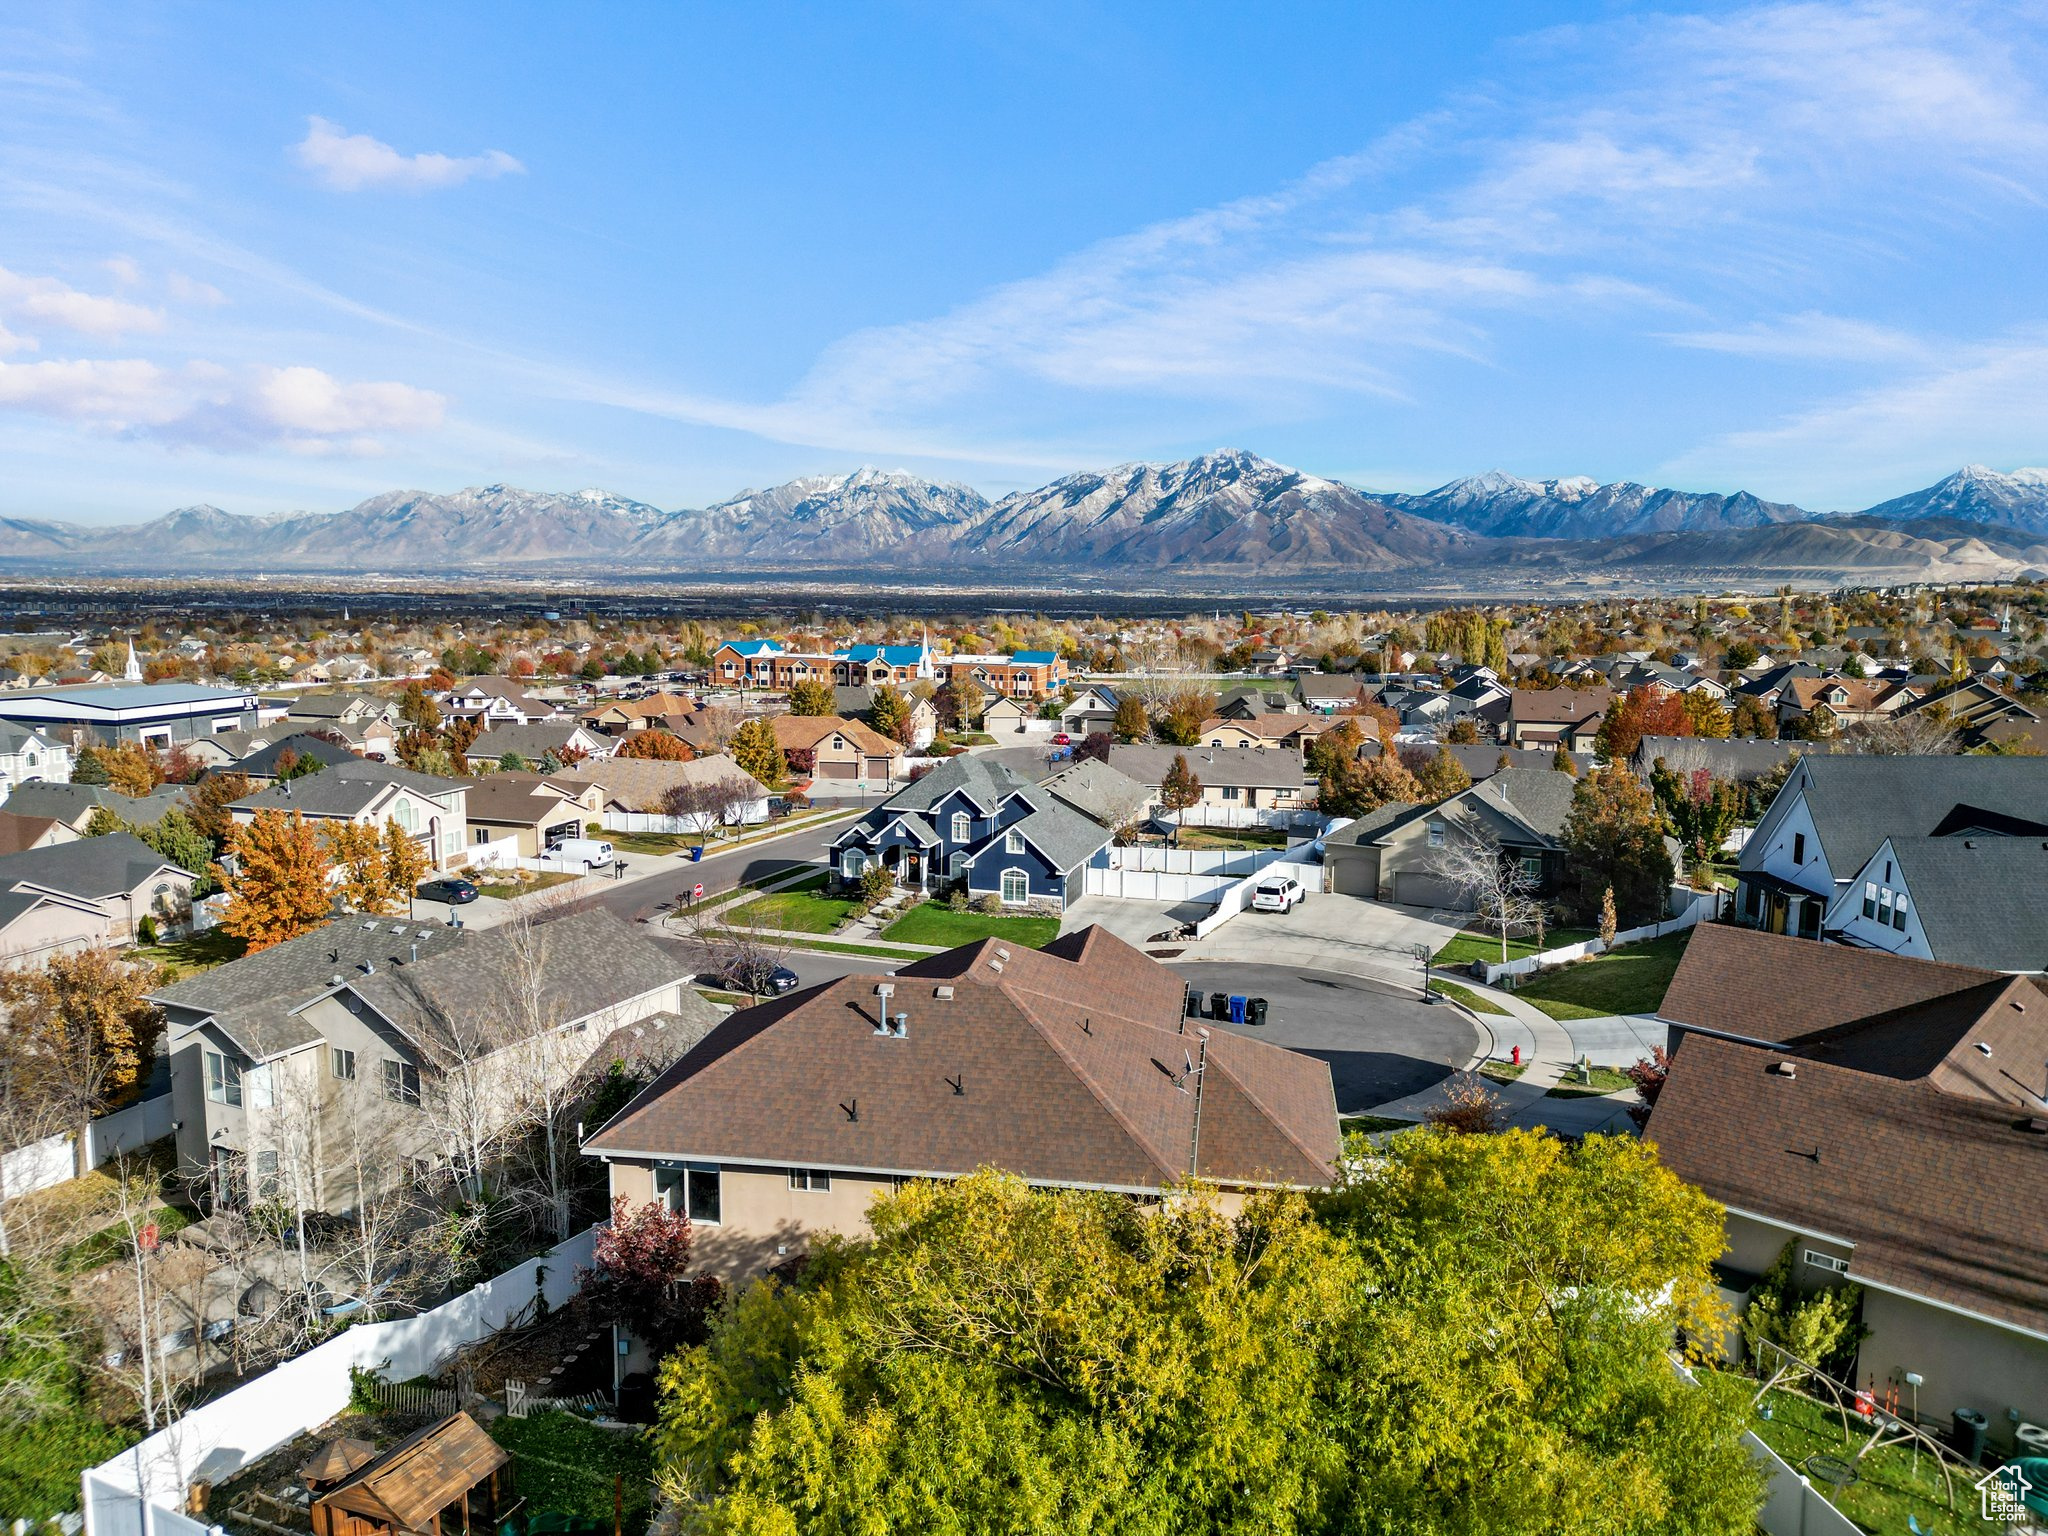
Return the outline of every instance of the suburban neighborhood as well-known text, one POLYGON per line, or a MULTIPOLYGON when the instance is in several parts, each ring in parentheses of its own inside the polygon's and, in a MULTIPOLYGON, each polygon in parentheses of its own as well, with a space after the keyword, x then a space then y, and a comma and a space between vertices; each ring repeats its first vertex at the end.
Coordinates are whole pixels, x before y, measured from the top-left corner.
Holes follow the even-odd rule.
MULTIPOLYGON (((1415 1179, 1461 1189, 1455 1252, 1482 1254, 1489 1223, 1605 1221, 1568 1191, 1593 1171, 1650 1223, 1623 1288, 1637 1320, 1604 1345, 1740 1509, 1828 1505, 1870 1529, 1966 1530, 1980 1479, 2048 1457, 2048 1233, 2030 1173, 2048 1143, 2048 936, 2037 891, 2048 868, 2048 594, 2028 586, 1602 604, 987 625, 917 619, 840 632, 579 620, 427 632, 379 620, 342 634, 14 635, 0 707, 0 945, 9 1078, 1 1211, 31 1321, 76 1358, 75 1454, 0 1484, 58 1514, 118 1489, 233 1532, 414 1530, 432 1498, 500 1512, 538 1486, 566 1518, 675 1519, 673 1469, 760 1412, 698 1395, 743 1328, 816 1326, 825 1285, 912 1284, 940 1310, 995 1305, 945 1245, 1000 1228, 1013 1265, 1048 1286, 1140 1211, 1189 1263, 1206 1222, 1324 1248, 1308 1268, 1371 1264, 1361 1232, 1411 1230, 1415 1179), (303 1379, 303 1410, 250 1395, 303 1379), (433 1456, 446 1486, 401 1493, 433 1456)), ((1579 1285, 1565 1260, 1548 1282, 1481 1266, 1466 1303, 1499 1323, 1529 1286, 1579 1285)), ((1367 1308, 1411 1305, 1391 1272, 1358 1292, 1367 1308)))

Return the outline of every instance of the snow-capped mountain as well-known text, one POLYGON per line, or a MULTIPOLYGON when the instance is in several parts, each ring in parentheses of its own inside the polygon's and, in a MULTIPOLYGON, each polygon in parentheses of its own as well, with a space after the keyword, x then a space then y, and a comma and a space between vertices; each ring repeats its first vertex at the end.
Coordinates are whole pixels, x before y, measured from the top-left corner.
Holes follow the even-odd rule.
POLYGON ((1038 561, 1067 566, 1115 567, 1226 566, 1241 570, 1340 568, 1378 570, 1439 560, 1468 541, 1447 527, 1388 508, 1352 488, 1237 450, 1223 450, 1174 464, 1135 463, 1067 476, 1042 489, 1005 496, 967 537, 966 547, 983 560, 1002 565, 1038 561))
POLYGON ((628 544, 664 517, 659 508, 594 489, 566 494, 534 492, 494 483, 445 495, 411 490, 387 492, 337 514, 295 518, 274 526, 260 541, 263 555, 284 564, 324 563, 340 551, 354 551, 358 560, 382 569, 470 563, 486 550, 491 564, 584 558, 628 544))
POLYGON ((1535 481, 1496 470, 1454 481, 1426 493, 1382 493, 1375 498, 1397 509, 1456 525, 1487 536, 1586 539, 1654 532, 1709 531, 1809 521, 1815 515, 1795 506, 1766 502, 1744 491, 1731 495, 1684 492, 1626 482, 1605 484, 1584 476, 1535 481))
POLYGON ((765 490, 751 490, 702 510, 676 512, 646 531, 633 553, 670 559, 766 559, 797 562, 854 561, 884 551, 936 551, 949 547, 954 537, 988 511, 988 501, 973 488, 865 467, 850 474, 806 477, 765 490))
POLYGON ((2019 468, 2007 475, 1981 465, 1968 465, 1932 486, 1870 507, 1861 516, 1898 521, 1918 521, 1931 518, 1948 518, 1967 523, 2006 527, 2034 533, 2048 533, 2048 468, 2019 468))

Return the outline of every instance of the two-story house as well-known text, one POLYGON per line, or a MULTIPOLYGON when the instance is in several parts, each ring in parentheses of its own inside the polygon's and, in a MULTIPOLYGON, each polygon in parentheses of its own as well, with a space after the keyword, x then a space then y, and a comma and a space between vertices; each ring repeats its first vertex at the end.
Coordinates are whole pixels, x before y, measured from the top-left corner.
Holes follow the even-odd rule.
POLYGON ((1560 742, 1573 752, 1590 752, 1614 695, 1607 686, 1585 688, 1513 689, 1500 728, 1504 742, 1514 747, 1555 747, 1560 742))
POLYGON ((941 663, 956 688, 974 686, 1003 697, 1044 699, 1059 691, 1070 678, 1066 660, 1054 651, 1018 651, 1007 657, 996 655, 955 655, 943 658, 941 663))
POLYGON ((36 782, 69 782, 74 759, 71 748, 60 740, 25 725, 0 720, 0 798, 22 784, 36 782))
POLYGON ((905 747, 863 723, 834 716, 802 716, 778 715, 769 720, 779 746, 794 771, 808 772, 815 780, 838 781, 887 782, 899 775, 905 747))
POLYGON ((249 823, 260 810, 296 812, 313 822, 346 821, 381 828, 388 820, 412 837, 437 871, 464 864, 469 840, 466 810, 469 782, 426 776, 397 766, 352 758, 296 779, 281 782, 231 804, 229 811, 236 823, 249 823))
POLYGON ((474 1130, 489 1135, 542 1077, 565 1083, 609 1034, 626 1025, 659 1022, 704 1031, 719 1015, 687 986, 689 978, 670 953, 600 909, 520 929, 475 930, 355 915, 161 989, 153 997, 168 1017, 178 1164, 219 1203, 274 1198, 287 1180, 317 1209, 346 1212, 402 1180, 446 1165, 452 1143, 474 1130))
POLYGON ((1737 868, 1736 920, 1775 932, 1818 939, 1837 900, 1866 870, 1886 839, 1976 836, 2048 837, 2048 759, 2026 757, 1812 755, 1801 758, 1742 849, 1737 868))
POLYGON ((526 685, 513 679, 485 675, 465 679, 436 697, 443 714, 452 719, 476 719, 487 728, 501 724, 529 724, 556 718, 558 712, 554 705, 533 696, 526 685))
POLYGON ((996 896, 1005 906, 1048 905, 1062 909, 1083 894, 1083 870, 1091 863, 1106 864, 1111 831, 1000 763, 964 754, 945 761, 846 828, 832 844, 832 864, 844 881, 858 881, 871 864, 888 869, 901 884, 932 891, 960 884, 971 897, 996 896))

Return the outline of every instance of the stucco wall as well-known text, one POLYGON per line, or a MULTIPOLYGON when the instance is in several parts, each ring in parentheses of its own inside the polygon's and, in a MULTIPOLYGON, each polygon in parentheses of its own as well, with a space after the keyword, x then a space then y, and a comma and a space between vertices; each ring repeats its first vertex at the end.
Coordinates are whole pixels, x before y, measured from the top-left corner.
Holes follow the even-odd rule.
MULTIPOLYGON (((1871 1332, 1858 1353, 1859 1374, 1867 1381, 1874 1378, 1880 1391, 1910 1370, 1925 1378, 1917 1393, 1920 1414, 1946 1422, 1956 1407, 1972 1407, 1988 1416, 1991 1444, 2008 1453, 2014 1449, 2012 1410, 2024 1421, 2048 1426, 2048 1342, 1903 1297, 1865 1289, 1862 1319, 1871 1332)), ((1901 1401, 1908 1401, 1911 1393, 1901 1390, 1901 1401)))

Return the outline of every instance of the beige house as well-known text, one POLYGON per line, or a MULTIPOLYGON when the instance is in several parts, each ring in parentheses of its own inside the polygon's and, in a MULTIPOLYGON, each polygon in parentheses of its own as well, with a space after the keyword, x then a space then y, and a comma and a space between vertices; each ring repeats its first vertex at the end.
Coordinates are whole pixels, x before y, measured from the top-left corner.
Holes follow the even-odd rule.
POLYGON ((467 797, 466 814, 471 847, 513 840, 519 858, 539 858, 563 839, 583 836, 586 820, 594 819, 585 804, 595 786, 527 772, 500 770, 470 784, 467 797))
POLYGON ((886 780, 898 776, 905 747, 862 723, 833 716, 780 716, 771 717, 770 723, 785 757, 807 753, 811 761, 810 775, 821 780, 886 780))
POLYGON ((465 804, 473 781, 436 778, 391 765, 351 757, 312 774, 273 785, 228 807, 235 822, 248 824, 261 809, 296 812, 313 822, 341 820, 380 828, 389 820, 415 839, 435 870, 445 870, 465 864, 470 837, 465 804))
POLYGON ((585 1143, 585 1153, 607 1161, 613 1195, 688 1213, 704 1266, 731 1279, 754 1274, 804 1250, 819 1234, 861 1235, 872 1201, 906 1179, 959 1177, 986 1166, 1010 1171, 1040 1185, 1153 1196, 1191 1174, 1233 1190, 1327 1183, 1339 1152, 1332 1081, 1325 1062, 1222 1031, 1204 1037, 1186 1028, 1184 980, 1100 928, 1090 926, 1033 951, 986 940, 911 963, 894 974, 854 975, 733 1015, 585 1143), (1193 1093, 1160 1064, 1199 1057, 1203 1071, 1193 1093))
POLYGON ((1341 723, 1332 717, 1302 713, 1276 713, 1237 718, 1214 717, 1202 725, 1202 741, 1211 748, 1243 748, 1290 751, 1303 756, 1314 739, 1341 723))
POLYGON ((195 876, 163 858, 127 832, 57 841, 0 857, 0 964, 37 964, 52 956, 100 945, 126 945, 134 940, 138 924, 145 918, 162 925, 182 921, 189 908, 195 876))
POLYGON ((581 803, 589 813, 660 813, 664 795, 675 785, 723 782, 733 786, 733 806, 724 824, 751 824, 768 819, 770 792, 728 757, 712 755, 681 762, 663 759, 614 758, 584 762, 550 778, 550 782, 566 786, 583 785, 587 791, 581 803))
POLYGON ((443 924, 351 917, 162 989, 154 998, 168 1016, 178 1160, 186 1176, 204 1180, 212 1201, 301 1197, 311 1208, 345 1212, 403 1178, 432 1175, 472 1133, 489 1134, 542 1079, 560 1084, 581 1070, 601 1041, 628 1025, 704 1033, 719 1013, 687 987, 688 975, 669 953, 601 909, 562 917, 525 931, 453 929, 443 924), (520 987, 522 970, 544 978, 537 995, 520 987))

